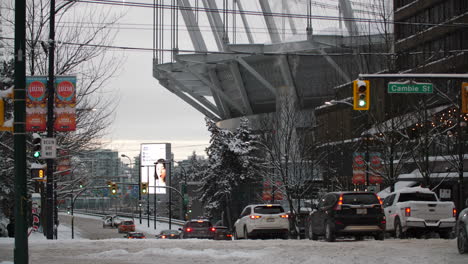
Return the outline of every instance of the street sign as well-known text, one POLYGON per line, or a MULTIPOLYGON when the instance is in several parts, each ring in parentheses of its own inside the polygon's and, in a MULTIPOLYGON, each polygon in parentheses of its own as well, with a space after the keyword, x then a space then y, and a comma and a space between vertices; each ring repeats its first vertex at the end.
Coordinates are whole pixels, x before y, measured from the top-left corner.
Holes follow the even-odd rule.
POLYGON ((405 83, 399 82, 389 82, 388 85, 388 93, 433 93, 433 84, 431 83, 415 83, 403 82, 405 83))
POLYGON ((43 138, 41 142, 41 159, 55 159, 56 157, 56 139, 54 138, 43 138))

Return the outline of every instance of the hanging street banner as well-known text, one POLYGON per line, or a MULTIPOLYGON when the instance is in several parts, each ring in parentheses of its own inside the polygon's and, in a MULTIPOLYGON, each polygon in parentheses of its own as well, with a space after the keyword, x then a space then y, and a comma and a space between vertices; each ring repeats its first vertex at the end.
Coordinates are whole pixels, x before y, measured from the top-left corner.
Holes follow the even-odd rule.
POLYGON ((383 182, 382 172, 383 166, 382 164, 381 153, 375 152, 373 152, 369 154, 370 162, 369 185, 370 184, 382 184, 383 182))
POLYGON ((76 129, 76 76, 57 76, 55 79, 55 97, 54 108, 55 118, 54 127, 55 131, 63 132, 70 131, 75 131, 76 129))
POLYGON ((411 82, 413 83, 407 82, 389 82, 388 84, 388 88, 387 92, 390 93, 425 93, 425 94, 429 93, 433 93, 433 84, 431 83, 419 83, 411 82))
POLYGON ((352 183, 356 185, 360 185, 365 184, 366 180, 365 175, 366 166, 365 161, 365 153, 361 153, 355 152, 353 154, 353 162, 352 166, 353 168, 353 172, 352 183))
POLYGON ((31 132, 42 132, 46 131, 47 123, 47 95, 46 91, 47 81, 47 76, 27 76, 26 79, 26 131, 31 132))

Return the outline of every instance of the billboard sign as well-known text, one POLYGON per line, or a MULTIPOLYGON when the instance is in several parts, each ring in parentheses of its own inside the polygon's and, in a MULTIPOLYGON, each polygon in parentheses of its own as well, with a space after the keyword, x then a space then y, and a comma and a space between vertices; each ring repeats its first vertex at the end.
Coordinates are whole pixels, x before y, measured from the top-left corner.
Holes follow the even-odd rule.
POLYGON ((166 186, 166 180, 169 173, 170 168, 169 163, 171 156, 171 143, 145 143, 141 144, 140 155, 140 168, 141 182, 149 182, 149 194, 166 194, 166 188, 158 188, 158 186, 166 186))

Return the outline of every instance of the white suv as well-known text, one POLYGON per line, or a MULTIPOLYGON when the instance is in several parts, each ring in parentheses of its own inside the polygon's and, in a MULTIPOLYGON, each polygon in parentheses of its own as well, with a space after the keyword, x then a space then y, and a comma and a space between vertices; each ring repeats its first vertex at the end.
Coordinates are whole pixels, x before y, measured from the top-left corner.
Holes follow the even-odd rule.
POLYGON ((246 206, 242 212, 238 220, 234 224, 234 236, 236 239, 243 238, 250 238, 261 235, 274 235, 283 238, 287 238, 289 233, 289 223, 288 214, 285 213, 284 209, 281 205, 271 204, 256 204, 246 206))

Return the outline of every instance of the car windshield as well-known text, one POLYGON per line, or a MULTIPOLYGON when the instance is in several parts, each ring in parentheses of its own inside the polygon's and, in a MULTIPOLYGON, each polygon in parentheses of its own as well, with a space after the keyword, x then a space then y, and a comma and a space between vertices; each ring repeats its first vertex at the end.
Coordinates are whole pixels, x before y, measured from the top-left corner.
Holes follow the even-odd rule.
POLYGON ((188 227, 197 228, 207 227, 211 227, 213 225, 209 222, 205 221, 194 221, 196 222, 191 222, 187 225, 188 227))
POLYGON ((284 211, 284 209, 280 206, 256 206, 254 209, 254 213, 263 214, 274 214, 283 213, 284 211))
POLYGON ((164 230, 163 232, 162 230, 160 234, 163 235, 178 234, 178 231, 174 230, 164 230))
POLYGON ((436 196, 432 193, 401 193, 399 198, 398 200, 399 202, 414 201, 437 201, 437 200, 436 196))
POLYGON ((134 224, 133 221, 125 221, 121 224, 124 225, 133 225, 134 224))
POLYGON ((371 193, 354 193, 350 194, 344 194, 343 197, 343 204, 349 204, 354 205, 358 204, 360 205, 362 204, 367 205, 374 204, 378 204, 380 203, 376 195, 375 195, 371 193))

